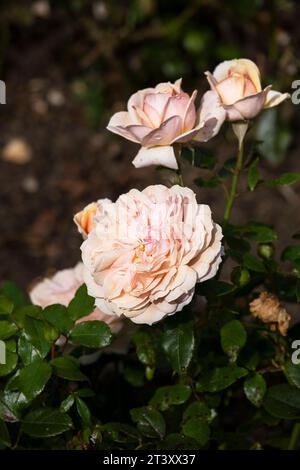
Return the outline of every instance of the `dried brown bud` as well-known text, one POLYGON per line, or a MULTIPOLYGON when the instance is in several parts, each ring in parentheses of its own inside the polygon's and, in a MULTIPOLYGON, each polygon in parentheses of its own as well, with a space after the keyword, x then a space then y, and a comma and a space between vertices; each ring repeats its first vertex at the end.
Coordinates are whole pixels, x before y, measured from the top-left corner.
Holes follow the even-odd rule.
POLYGON ((252 301, 249 305, 250 311, 253 316, 258 318, 265 323, 269 323, 272 330, 278 330, 282 336, 286 336, 289 325, 289 322, 291 318, 287 311, 285 309, 280 303, 279 299, 274 295, 270 293, 266 292, 262 292, 258 298, 252 301))

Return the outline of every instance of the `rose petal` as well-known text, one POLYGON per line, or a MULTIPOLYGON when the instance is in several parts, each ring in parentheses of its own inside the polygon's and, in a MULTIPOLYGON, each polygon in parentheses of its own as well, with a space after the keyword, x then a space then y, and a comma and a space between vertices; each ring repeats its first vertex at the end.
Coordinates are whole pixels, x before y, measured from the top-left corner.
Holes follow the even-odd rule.
POLYGON ((134 159, 132 163, 137 168, 143 168, 152 165, 159 165, 164 166, 171 169, 176 170, 178 169, 178 166, 173 147, 171 146, 159 146, 155 147, 147 148, 142 146, 138 153, 134 159))
POLYGON ((278 105, 282 102, 290 97, 290 94, 288 93, 281 93, 277 91, 273 90, 269 90, 267 94, 265 103, 264 108, 271 108, 278 105))
POLYGON ((162 123, 160 127, 152 131, 143 139, 142 144, 145 147, 150 147, 154 146, 163 145, 163 146, 168 145, 173 142, 176 137, 181 134, 182 126, 182 120, 180 116, 173 116, 167 120, 162 123))

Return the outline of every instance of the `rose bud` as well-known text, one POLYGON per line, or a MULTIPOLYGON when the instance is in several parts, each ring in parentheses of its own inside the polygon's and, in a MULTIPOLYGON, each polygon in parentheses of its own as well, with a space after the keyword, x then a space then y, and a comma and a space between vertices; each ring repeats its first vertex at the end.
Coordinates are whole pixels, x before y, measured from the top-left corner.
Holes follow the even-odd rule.
POLYGON ((212 90, 217 94, 221 104, 226 112, 226 120, 233 121, 248 120, 254 118, 264 109, 276 106, 289 97, 288 93, 282 93, 271 90, 271 84, 262 90, 259 70, 255 63, 248 59, 233 59, 235 60, 224 61, 215 68, 213 74, 206 72, 207 78, 212 90))

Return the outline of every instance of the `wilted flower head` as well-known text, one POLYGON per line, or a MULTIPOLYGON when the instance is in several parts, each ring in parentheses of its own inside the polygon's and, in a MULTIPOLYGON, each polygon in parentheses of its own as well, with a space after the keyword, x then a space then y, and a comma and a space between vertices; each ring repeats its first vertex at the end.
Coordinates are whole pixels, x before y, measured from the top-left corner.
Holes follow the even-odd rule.
MULTIPOLYGON (((75 267, 58 271, 53 277, 44 279, 35 286, 29 293, 32 303, 40 306, 43 308, 53 304, 59 304, 67 306, 73 298, 78 288, 84 283, 83 276, 83 272, 84 268, 82 263, 78 263, 75 267)), ((103 313, 99 308, 95 308, 95 310, 90 314, 79 319, 76 323, 94 320, 103 321, 108 324, 114 333, 119 332, 123 325, 121 320, 115 317, 103 313)))
POLYGON ((133 161, 134 166, 138 168, 155 164, 165 166, 172 169, 178 168, 172 144, 194 140, 205 141, 216 135, 225 118, 225 112, 214 97, 208 94, 203 97, 200 109, 196 112, 195 101, 197 93, 196 89, 190 96, 181 89, 181 79, 173 83, 160 83, 154 88, 147 88, 132 95, 128 102, 127 111, 118 112, 112 116, 107 127, 111 131, 141 145, 142 147, 133 161))
POLYGON ((283 94, 279 92, 271 90, 271 84, 262 90, 259 70, 255 63, 248 59, 233 59, 235 60, 224 61, 215 68, 213 74, 206 72, 207 78, 212 90, 216 92, 223 107, 226 112, 226 119, 230 121, 248 120, 254 118, 264 108, 270 108, 276 106, 289 97, 288 93, 283 94))
POLYGON ((289 325, 289 322, 291 318, 276 296, 270 293, 266 292, 262 292, 259 297, 251 302, 249 306, 251 314, 255 317, 266 323, 270 324, 271 329, 274 330, 278 329, 281 335, 286 336, 289 325))
POLYGON ((153 185, 140 192, 134 189, 118 198, 115 203, 107 203, 101 206, 94 219, 95 226, 82 245, 82 257, 85 267, 84 278, 87 285, 89 294, 95 297, 97 306, 106 313, 130 318, 133 322, 151 324, 182 309, 192 299, 196 283, 209 279, 215 275, 221 260, 221 228, 213 222, 210 209, 207 205, 198 204, 192 190, 178 186, 170 188, 160 185, 153 185))

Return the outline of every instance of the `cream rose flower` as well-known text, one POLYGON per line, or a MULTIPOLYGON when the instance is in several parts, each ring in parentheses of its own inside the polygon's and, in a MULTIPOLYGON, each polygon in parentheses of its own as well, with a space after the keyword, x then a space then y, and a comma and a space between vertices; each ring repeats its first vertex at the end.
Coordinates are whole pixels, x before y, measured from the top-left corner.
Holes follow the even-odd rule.
MULTIPOLYGON (((84 266, 83 268, 83 263, 78 263, 74 268, 66 269, 59 271, 51 278, 46 278, 37 284, 29 293, 32 303, 40 306, 43 308, 53 304, 60 304, 67 306, 73 298, 78 288, 84 283, 83 276, 84 266)), ((122 321, 114 316, 110 316, 102 312, 99 308, 95 308, 95 310, 90 314, 79 319, 76 323, 94 320, 103 321, 110 326, 111 330, 115 333, 119 332, 123 326, 122 321)))
POLYGON ((154 88, 147 88, 132 95, 128 102, 128 110, 114 114, 110 120, 107 129, 143 146, 133 161, 134 166, 138 168, 153 165, 161 165, 173 169, 179 169, 172 144, 185 142, 193 140, 205 142, 217 134, 225 118, 225 113, 213 93, 204 95, 198 112, 195 107, 196 89, 190 96, 181 89, 181 79, 173 83, 161 83, 154 88))
POLYGON ((196 283, 209 279, 215 275, 221 261, 221 244, 222 234, 220 226, 213 222, 210 208, 206 205, 198 204, 194 193, 189 188, 174 186, 170 189, 162 185, 153 185, 141 191, 134 189, 119 197, 117 201, 108 203, 98 211, 94 219, 95 226, 81 246, 83 263, 85 267, 84 277, 90 295, 94 296, 96 304, 105 313, 119 317, 123 315, 129 318, 135 323, 150 325, 180 310, 192 300, 196 283))
POLYGON ((271 84, 262 90, 259 70, 255 63, 248 59, 233 59, 235 60, 224 61, 215 68, 213 74, 206 72, 207 78, 212 90, 216 92, 223 107, 226 112, 226 119, 230 121, 248 120, 253 118, 265 108, 270 108, 276 106, 289 97, 288 93, 282 93, 271 90, 271 84))

